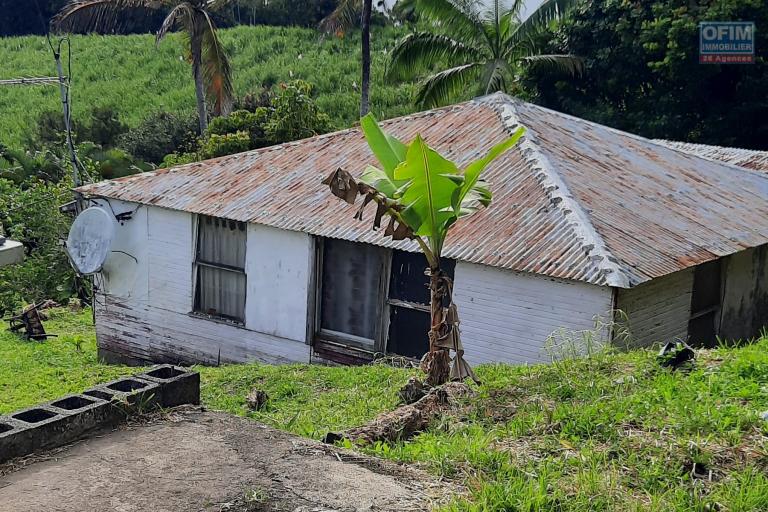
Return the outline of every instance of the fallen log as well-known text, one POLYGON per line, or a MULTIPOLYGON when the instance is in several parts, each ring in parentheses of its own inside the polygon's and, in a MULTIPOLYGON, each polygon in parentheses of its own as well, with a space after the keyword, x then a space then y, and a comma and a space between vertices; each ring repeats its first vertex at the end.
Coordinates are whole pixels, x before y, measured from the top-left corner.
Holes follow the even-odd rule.
POLYGON ((367 424, 340 432, 330 432, 324 437, 323 442, 331 444, 346 439, 356 443, 371 444, 381 441, 388 442, 394 442, 400 440, 406 440, 423 431, 436 419, 445 413, 454 412, 460 408, 465 398, 473 396, 474 392, 469 386, 461 382, 450 382, 443 385, 430 389, 428 393, 412 404, 407 404, 399 407, 393 411, 382 413, 367 424))

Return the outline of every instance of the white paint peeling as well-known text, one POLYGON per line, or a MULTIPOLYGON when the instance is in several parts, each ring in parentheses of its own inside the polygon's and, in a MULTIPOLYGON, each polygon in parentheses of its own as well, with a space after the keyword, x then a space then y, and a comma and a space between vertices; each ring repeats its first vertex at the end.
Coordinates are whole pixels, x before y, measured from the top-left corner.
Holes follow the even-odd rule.
MULTIPOLYGON (((617 258, 612 255, 601 236, 594 227, 587 213, 573 196, 565 182, 549 160, 538 147, 533 133, 528 129, 518 143, 522 155, 528 162, 553 205, 560 210, 577 237, 581 240, 583 249, 589 258, 594 263, 596 272, 603 276, 604 282, 612 287, 630 288, 630 280, 623 270, 617 263, 617 258)), ((500 117, 507 130, 512 133, 522 125, 510 101, 498 101, 499 95, 491 95, 478 101, 489 103, 498 108, 500 117)))

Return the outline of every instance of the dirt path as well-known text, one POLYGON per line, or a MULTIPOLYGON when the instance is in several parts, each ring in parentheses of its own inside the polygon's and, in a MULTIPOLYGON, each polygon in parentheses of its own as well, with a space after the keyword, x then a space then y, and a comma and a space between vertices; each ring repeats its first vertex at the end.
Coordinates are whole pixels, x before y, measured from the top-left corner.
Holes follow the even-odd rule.
POLYGON ((122 429, 91 438, 57 453, 55 459, 38 461, 0 477, 0 512, 34 512, 43 511, 70 512, 109 512, 273 511, 300 512, 429 510, 436 499, 444 498, 448 490, 420 472, 342 450, 338 450, 243 419, 220 413, 187 410, 173 413, 162 421, 122 429))

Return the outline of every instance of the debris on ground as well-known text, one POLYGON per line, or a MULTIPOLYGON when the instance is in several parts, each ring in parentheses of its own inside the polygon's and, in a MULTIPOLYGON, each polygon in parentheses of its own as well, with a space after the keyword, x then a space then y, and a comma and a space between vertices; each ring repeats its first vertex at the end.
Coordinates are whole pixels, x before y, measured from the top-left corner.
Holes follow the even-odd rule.
POLYGON ((443 385, 430 389, 428 393, 413 404, 406 404, 392 411, 383 413, 379 415, 366 425, 336 433, 332 432, 327 434, 323 441, 330 444, 346 439, 356 443, 373 444, 380 441, 389 442, 408 439, 427 428, 435 419, 444 414, 456 411, 461 407, 467 397, 472 397, 476 393, 466 384, 462 382, 450 382, 443 385))
POLYGON ((8 328, 13 332, 24 331, 24 336, 28 339, 39 341, 43 341, 50 337, 54 337, 57 335, 47 334, 43 325, 43 315, 41 311, 55 306, 50 304, 57 304, 52 301, 45 301, 41 303, 29 305, 23 308, 21 313, 15 315, 8 319, 10 327, 8 328))
POLYGON ((408 380, 406 384, 401 388, 398 394, 401 400, 405 404, 413 404, 425 396, 429 392, 430 387, 416 377, 411 376, 408 380))
POLYGON ((667 342, 658 353, 657 359, 662 367, 669 367, 673 369, 678 369, 686 365, 695 358, 695 351, 685 342, 681 340, 667 342))
POLYGON ((259 389, 255 389, 250 392, 246 398, 247 405, 250 410, 259 411, 263 409, 266 405, 269 399, 268 394, 264 391, 259 389))

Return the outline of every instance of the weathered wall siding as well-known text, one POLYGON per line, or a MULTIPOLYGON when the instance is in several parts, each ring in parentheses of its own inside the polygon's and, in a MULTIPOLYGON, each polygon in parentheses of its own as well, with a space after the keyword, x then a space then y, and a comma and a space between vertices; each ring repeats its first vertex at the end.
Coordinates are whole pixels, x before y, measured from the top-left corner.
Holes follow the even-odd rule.
MULTIPOLYGON (((265 287, 275 288, 276 279, 299 279, 304 271, 303 311, 299 319, 286 313, 272 325, 272 332, 293 335, 295 340, 228 324, 190 316, 192 308, 192 277, 194 246, 193 218, 191 214, 153 207, 141 207, 134 218, 118 229, 117 247, 123 247, 138 260, 134 270, 122 259, 111 268, 96 307, 97 321, 96 330, 102 355, 113 358, 117 355, 135 362, 142 360, 189 363, 196 362, 210 363, 258 360, 271 363, 304 362, 309 361, 309 346, 304 343, 310 249, 305 238, 298 239, 282 232, 277 237, 293 251, 282 264, 271 262, 273 268, 250 260, 254 257, 266 257, 265 248, 276 244, 273 230, 265 234, 249 228, 247 264, 249 296, 262 292, 265 287)), ((263 313, 258 310, 260 302, 248 303, 247 317, 254 318, 263 313)), ((134 209, 136 205, 122 204, 126 211, 134 209)), ((276 309, 270 309, 265 315, 276 316, 276 309)))
POLYGON ((310 275, 310 268, 314 260, 312 239, 308 234, 283 230, 255 224, 248 224, 248 232, 246 258, 247 287, 248 291, 246 306, 246 325, 248 329, 302 342, 306 342, 310 275))
POLYGON ((193 214, 154 207, 149 207, 147 230, 147 235, 149 278, 149 303, 154 307, 173 312, 187 314, 192 310, 192 273, 194 252, 193 231, 193 214))
POLYGON ((544 277, 505 271, 491 267, 458 261, 455 273, 454 299, 459 309, 462 338, 468 361, 475 364, 490 362, 529 363, 547 361, 549 357, 545 349, 545 343, 552 333, 560 330, 573 331, 577 337, 581 331, 594 329, 594 317, 608 315, 612 306, 612 289, 573 281, 556 280, 544 277))
POLYGON ((768 324, 768 247, 762 246, 732 255, 725 259, 723 269, 724 279, 723 302, 721 310, 720 329, 720 334, 723 338, 731 340, 738 339, 748 339, 758 335, 761 329, 768 324))
POLYGON ((693 280, 693 269, 689 268, 642 284, 633 289, 619 289, 616 308, 626 315, 627 326, 631 335, 631 347, 644 347, 655 343, 687 338, 693 280))

